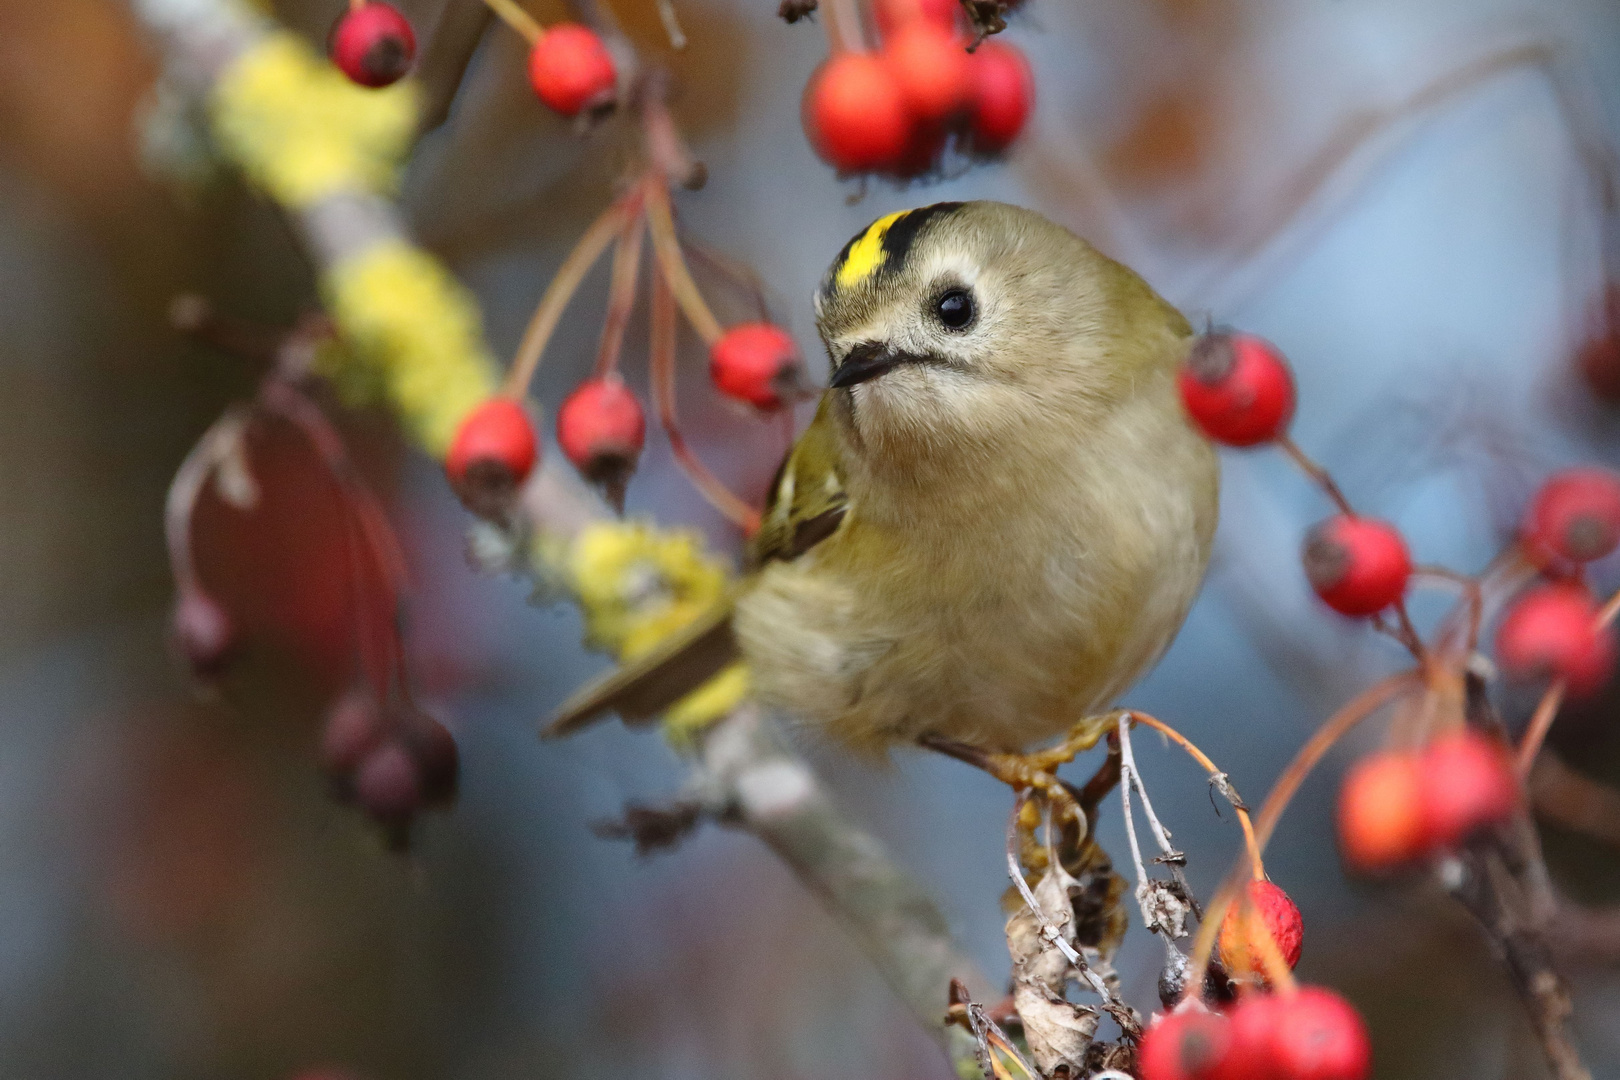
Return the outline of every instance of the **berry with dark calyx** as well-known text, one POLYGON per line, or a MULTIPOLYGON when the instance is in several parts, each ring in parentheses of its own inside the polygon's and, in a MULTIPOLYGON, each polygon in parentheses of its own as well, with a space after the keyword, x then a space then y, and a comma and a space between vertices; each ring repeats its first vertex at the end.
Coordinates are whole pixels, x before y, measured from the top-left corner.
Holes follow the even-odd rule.
POLYGON ((1032 72, 1021 50, 1010 44, 991 40, 981 43, 969 58, 969 144, 974 153, 985 156, 997 155, 1004 151, 1022 132, 1033 109, 1035 88, 1032 72))
POLYGON ((1581 587, 1570 584, 1551 584, 1530 589, 1513 602, 1499 626, 1496 639, 1496 658, 1506 673, 1515 679, 1530 680, 1552 677, 1564 679, 1572 696, 1586 696, 1601 688, 1611 674, 1615 661, 1615 644, 1610 629, 1596 626, 1598 610, 1590 595, 1581 587))
POLYGON ((534 427, 522 405, 503 396, 486 401, 472 410, 462 422, 454 437, 446 458, 446 471, 452 485, 471 510, 485 516, 497 514, 506 506, 533 469, 539 453, 534 427))
POLYGON ((1479 829, 1502 823, 1510 817, 1518 801, 1517 780, 1506 750, 1499 742, 1475 731, 1465 731, 1439 738, 1427 746, 1418 759, 1423 772, 1422 805, 1425 838, 1432 847, 1454 849, 1479 829))
POLYGON ((1246 885, 1246 903, 1240 900, 1232 904, 1222 922, 1217 941, 1217 954, 1224 969, 1230 977, 1243 981, 1266 981, 1267 974, 1260 936, 1268 934, 1290 969, 1296 966, 1302 950, 1303 922, 1299 910, 1283 889, 1266 880, 1255 880, 1246 885))
POLYGON ((646 425, 645 414, 634 393, 616 376, 587 379, 565 399, 557 413, 557 438, 565 454, 587 480, 602 487, 614 508, 622 513, 625 486, 635 469, 644 445, 646 425))
POLYGON ((920 21, 945 31, 959 33, 963 25, 963 10, 960 0, 880 0, 872 7, 879 31, 885 38, 912 23, 920 21))
POLYGON ((1232 1041, 1230 1026, 1226 1016, 1196 1009, 1188 1009, 1164 1016, 1146 1030, 1138 1051, 1137 1066, 1141 1080, 1213 1080, 1222 1074, 1232 1041))
POLYGON ((910 180, 929 175, 939 170, 948 135, 947 128, 941 124, 919 122, 913 125, 911 135, 906 147, 899 159, 885 171, 886 175, 901 180, 910 180))
POLYGON ((813 149, 822 159, 843 173, 881 171, 893 167, 907 150, 913 122, 900 85, 887 66, 874 56, 846 51, 833 56, 819 68, 807 85, 802 106, 802 122, 813 149))
POLYGON ((1337 815, 1338 838, 1342 855, 1353 868, 1363 871, 1380 871, 1396 867, 1421 855, 1427 844, 1423 806, 1424 771, 1416 754, 1388 751, 1370 755, 1359 762, 1347 773, 1340 790, 1337 815))
POLYGON ((1274 440, 1285 433, 1295 408, 1295 388, 1290 368, 1280 352, 1263 339, 1248 334, 1213 332, 1201 336, 1194 344, 1177 380, 1185 408, 1198 427, 1211 439, 1231 446, 1246 447, 1274 440))
POLYGON ((732 326, 711 349, 710 378, 722 393, 762 410, 776 410, 800 391, 802 376, 797 342, 783 329, 770 323, 756 322, 732 326))
POLYGON ((423 805, 423 790, 419 765, 404 741, 390 738, 367 753, 355 772, 353 789, 356 800, 364 811, 375 820, 387 824, 406 823, 423 805))
POLYGON ((457 791, 459 771, 459 751, 453 735, 445 725, 430 715, 412 708, 401 727, 400 738, 418 767, 418 778, 423 802, 427 805, 443 805, 453 800, 457 791))
POLYGON ((1408 548, 1400 532, 1387 522, 1339 514, 1315 526, 1308 535, 1303 550, 1303 562, 1308 579, 1318 596, 1333 609, 1348 616, 1371 616, 1402 599, 1413 568, 1408 548))
POLYGON ((369 688, 354 688, 343 695, 328 713, 321 737, 320 756, 323 768, 334 778, 347 780, 368 753, 382 742, 388 731, 388 723, 369 688))
POLYGON ((907 107, 916 121, 929 122, 942 121, 966 105, 973 86, 969 81, 973 64, 959 35, 920 19, 899 28, 886 42, 879 57, 898 84, 907 107))
MULTIPOLYGON (((1356 1009, 1338 995, 1325 988, 1306 986, 1293 995, 1274 995, 1271 1004, 1259 1008, 1254 1015, 1264 1027, 1259 1058, 1263 1067, 1247 1072, 1251 1077, 1269 1074, 1285 1080, 1362 1080, 1370 1075, 1372 1054, 1366 1027, 1356 1009)), ((1233 1016, 1234 1042, 1246 1046, 1248 1031, 1238 1035, 1240 1020, 1233 1016)))
POLYGON ((236 641, 232 620, 222 606, 198 587, 189 587, 181 591, 171 617, 171 630, 175 644, 198 677, 216 677, 224 668, 233 654, 236 641))
POLYGON ((1603 558, 1620 546, 1620 476, 1602 468, 1572 468, 1557 473, 1542 485, 1528 508, 1522 531, 1527 546, 1533 555, 1544 560, 1550 557, 1574 563, 1583 563, 1603 558))
POLYGON ((595 114, 607 111, 615 102, 617 71, 612 55, 600 37, 591 29, 576 23, 561 23, 547 30, 535 43, 529 56, 529 75, 532 87, 543 103, 561 115, 571 117, 585 111, 595 114))
POLYGON ((1620 405, 1620 284, 1611 283, 1603 290, 1591 327, 1577 352, 1576 361, 1579 372, 1594 395, 1600 400, 1611 405, 1620 405))
POLYGON ((352 81, 365 87, 380 88, 396 82, 409 72, 415 59, 416 41, 410 22, 390 4, 372 1, 344 14, 334 25, 329 38, 329 53, 335 65, 352 81))

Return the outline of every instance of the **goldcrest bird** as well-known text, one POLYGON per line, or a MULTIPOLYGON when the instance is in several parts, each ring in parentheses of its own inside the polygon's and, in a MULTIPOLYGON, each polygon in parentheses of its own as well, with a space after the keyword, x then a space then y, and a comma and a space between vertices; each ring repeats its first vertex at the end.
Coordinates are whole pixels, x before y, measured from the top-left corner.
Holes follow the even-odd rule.
POLYGON ((560 734, 611 710, 632 721, 656 715, 740 655, 748 661, 754 696, 852 749, 877 753, 928 736, 993 751, 1019 751, 1056 736, 1110 704, 1162 655, 1184 620, 1206 569, 1217 516, 1218 472, 1213 450, 1183 416, 1174 376, 1194 337, 1188 321, 1130 270, 1036 213, 999 202, 941 203, 881 218, 845 245, 815 294, 816 323, 831 359, 831 377, 813 421, 786 457, 750 551, 750 568, 726 603, 638 662, 614 673, 565 704, 549 730, 560 734))

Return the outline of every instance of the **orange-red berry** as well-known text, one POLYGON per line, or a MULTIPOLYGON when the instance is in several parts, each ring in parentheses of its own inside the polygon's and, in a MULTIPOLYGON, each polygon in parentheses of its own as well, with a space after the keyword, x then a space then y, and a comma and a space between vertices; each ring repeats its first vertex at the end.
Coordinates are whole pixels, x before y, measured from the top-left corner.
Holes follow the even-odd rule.
POLYGON ((391 739, 374 748, 363 757, 355 772, 353 787, 356 800, 364 811, 379 822, 396 824, 408 821, 422 805, 423 794, 418 765, 403 741, 391 739))
POLYGON ((1586 590, 1570 584, 1552 584, 1532 588, 1514 601, 1500 624, 1496 639, 1496 657, 1505 672, 1516 679, 1563 678, 1572 694, 1579 696, 1593 693, 1607 681, 1614 667, 1615 645, 1611 631, 1596 625, 1597 607, 1586 590))
POLYGON ((1003 152, 1022 132, 1034 105, 1034 78, 1021 49, 1009 44, 991 40, 982 43, 969 58, 970 107, 969 142, 974 152, 983 155, 993 155, 1003 152))
POLYGON ((951 116, 967 104, 973 85, 970 80, 973 64, 960 36, 919 18, 900 28, 886 41, 880 57, 899 86, 904 101, 915 121, 938 122, 951 116))
POLYGON ((621 506, 624 486, 634 471, 644 445, 646 424, 644 412, 634 393, 616 376, 587 379, 565 399, 557 413, 557 439, 564 453, 587 480, 604 486, 613 500, 621 506))
POLYGON ((608 108, 615 100, 617 72, 613 57, 600 37, 591 29, 576 23, 560 23, 548 29, 532 47, 529 59, 529 75, 532 87, 542 102, 561 115, 572 117, 585 110, 596 111, 608 108))
POLYGON ((1267 974, 1261 937, 1267 934, 1290 969, 1297 965, 1302 950, 1303 920, 1297 907, 1283 890, 1270 881, 1250 881, 1246 888, 1246 903, 1242 900, 1234 902, 1223 919, 1217 940, 1218 957, 1229 976, 1240 979, 1248 975, 1265 982, 1267 974))
POLYGON ((804 128, 816 154, 842 172, 882 171, 897 164, 907 149, 912 131, 912 120, 899 82, 884 63, 869 54, 847 52, 835 55, 821 66, 807 85, 802 108, 804 128))
POLYGON ((355 83, 374 88, 390 85, 408 73, 415 59, 416 43, 410 22, 390 4, 372 1, 359 8, 348 11, 334 24, 328 42, 330 56, 336 66, 355 83))
POLYGON ((1188 414, 1210 439, 1229 445, 1244 447, 1271 441, 1285 433, 1295 408, 1295 389, 1288 363, 1273 345, 1253 335, 1212 331, 1196 341, 1179 375, 1179 389, 1188 414))
POLYGON ((1349 616, 1370 616, 1397 602, 1404 594, 1413 568, 1404 538, 1394 526, 1378 520, 1340 515, 1318 524, 1308 533, 1303 550, 1303 561, 1308 579, 1318 596, 1332 609, 1349 616))
POLYGON ((1505 821, 1512 813, 1518 798, 1517 781, 1506 750, 1499 742, 1471 730, 1437 738, 1422 751, 1419 761, 1422 772, 1422 812, 1425 840, 1429 846, 1444 849, 1454 848, 1478 830, 1505 821))
POLYGON ((475 512, 486 513, 499 510, 529 475, 537 461, 539 450, 535 431, 527 413, 519 403, 503 397, 495 397, 486 401, 472 410, 462 422, 454 437, 446 458, 446 472, 454 488, 475 512))
POLYGON ((1541 486, 1527 510, 1521 533, 1530 551, 1537 557, 1583 563, 1602 558, 1620 546, 1620 476, 1607 469, 1588 467, 1567 469, 1552 476, 1541 486))
POLYGON ((1424 772, 1416 755, 1389 750, 1364 758, 1348 772, 1341 787, 1338 804, 1338 832, 1341 852, 1350 866, 1363 871, 1385 870, 1422 855, 1427 843, 1423 794, 1424 772))
POLYGON ((1138 1073, 1142 1080, 1214 1080, 1223 1075, 1232 1040, 1229 1020, 1222 1014, 1188 1010, 1163 1016, 1145 1031, 1138 1053, 1138 1073))
POLYGON ((797 384, 799 372, 799 355, 796 342, 784 329, 768 323, 758 322, 737 325, 729 329, 711 350, 710 371, 712 381, 722 393, 763 410, 779 409, 797 384))

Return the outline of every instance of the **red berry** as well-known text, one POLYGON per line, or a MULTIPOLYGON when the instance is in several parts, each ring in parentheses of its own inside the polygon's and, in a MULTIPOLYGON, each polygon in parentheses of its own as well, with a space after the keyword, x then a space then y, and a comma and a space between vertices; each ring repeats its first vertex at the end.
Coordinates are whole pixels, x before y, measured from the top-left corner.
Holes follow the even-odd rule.
POLYGON ((1576 356, 1579 371, 1596 397, 1610 404, 1620 404, 1620 284, 1610 284, 1604 289, 1590 329, 1576 356))
POLYGON ((1229 1022, 1220 1014, 1191 1009, 1163 1016, 1145 1032, 1138 1053, 1138 1073, 1142 1080, 1213 1080, 1224 1067, 1232 1039, 1229 1022))
POLYGON ((961 30, 963 23, 963 11, 960 0, 878 0, 873 9, 880 33, 886 37, 915 21, 923 21, 939 29, 955 33, 961 30))
POLYGON ((1439 738, 1422 751, 1419 761, 1422 772, 1422 814, 1426 841, 1434 847, 1452 849, 1477 830, 1504 821, 1510 816, 1517 802, 1517 781, 1504 748, 1495 740, 1475 732, 1464 732, 1439 738))
POLYGON ((354 779, 354 793, 361 807, 373 818, 383 823, 400 823, 410 818, 421 806, 423 795, 418 765, 403 742, 391 740, 375 748, 361 760, 354 779))
POLYGON ((1615 662, 1615 645, 1610 630, 1596 626, 1597 608, 1585 590, 1575 585, 1555 584, 1536 587, 1515 600, 1499 627, 1496 640, 1496 657, 1509 675, 1519 679, 1564 678, 1571 693, 1578 696, 1593 693, 1607 681, 1615 662))
POLYGON ((565 454, 587 480, 605 486, 611 500, 621 509, 625 484, 635 468, 644 444, 646 423, 643 409, 633 392, 616 376, 587 379, 566 398, 557 413, 557 438, 565 454))
POLYGON ((410 23, 398 10, 386 3, 370 2, 344 14, 333 26, 329 39, 329 53, 334 63, 355 83, 369 87, 383 87, 396 82, 408 73, 415 59, 416 42, 410 23))
POLYGON ((796 388, 799 374, 799 356, 796 342, 784 329, 768 323, 758 322, 740 324, 729 329, 711 349, 710 377, 722 393, 764 410, 781 408, 786 397, 796 388))
POLYGON ((1620 476, 1602 468, 1572 468, 1557 473, 1542 485, 1528 508, 1522 530, 1527 545, 1533 554, 1545 561, 1550 557, 1580 564, 1602 558, 1620 546, 1620 476))
POLYGON ((351 775, 364 757, 383 740, 388 726, 369 689, 357 688, 345 694, 329 712, 322 732, 320 754, 323 767, 334 777, 345 778, 351 775))
POLYGON ((914 20, 896 31, 886 42, 880 57, 899 86, 904 100, 915 119, 923 121, 941 121, 967 104, 972 87, 970 75, 973 64, 959 35, 923 20, 914 20))
POLYGON ((1266 969, 1259 936, 1268 934, 1290 969, 1297 965, 1302 948, 1303 922, 1299 911, 1287 894, 1271 881, 1250 881, 1246 888, 1247 902, 1235 902, 1224 917, 1217 940, 1218 956, 1227 973, 1237 979, 1250 972, 1261 981, 1265 981, 1266 969))
MULTIPOLYGON (((1322 987, 1301 987, 1296 995, 1274 996, 1270 1005, 1255 1007, 1254 1020, 1264 1021, 1264 1032, 1255 1029, 1254 1035, 1264 1048, 1257 1056, 1262 1057, 1273 1075, 1284 1080, 1363 1080, 1371 1070, 1371 1045, 1364 1023, 1355 1009, 1340 996, 1322 987)), ((1250 1040, 1238 1036, 1239 1019, 1233 1016, 1234 1041, 1242 1045, 1250 1040)))
POLYGON ((1400 752, 1382 752, 1363 759, 1350 770, 1341 786, 1338 804, 1338 833, 1342 855, 1353 868, 1366 871, 1387 869, 1418 857, 1426 846, 1423 794, 1424 772, 1416 755, 1400 752))
POLYGON ((497 396, 486 401, 472 410, 462 422, 454 437, 446 459, 446 472, 452 484, 471 509, 484 514, 498 512, 528 477, 538 458, 538 445, 534 429, 526 412, 518 402, 497 396))
POLYGON ((453 735, 441 722, 426 713, 412 708, 406 715, 401 726, 400 738, 417 766, 417 774, 423 801, 431 805, 447 804, 456 794, 459 772, 459 751, 453 735))
POLYGON ((1402 598, 1412 571, 1410 554, 1401 533, 1390 524, 1377 520, 1340 515, 1318 524, 1308 534, 1303 551, 1303 563, 1312 588, 1327 605, 1346 616, 1366 616, 1375 614, 1402 598))
POLYGON ((968 60, 971 97, 970 143, 975 153, 993 155, 1002 152, 1022 131, 1032 110, 1034 101, 1034 79, 1028 63, 1021 50, 1012 45, 993 40, 981 43, 968 60))
POLYGON ((1295 388, 1287 360, 1269 343, 1253 335, 1219 332, 1202 335, 1193 346, 1179 376, 1179 386, 1187 412, 1210 439, 1229 445, 1243 447, 1270 441, 1285 433, 1295 407, 1295 388))
POLYGON ((533 46, 529 60, 529 77, 534 90, 543 103, 561 115, 574 116, 587 109, 594 112, 608 108, 614 101, 617 73, 613 57, 599 36, 587 27, 574 23, 561 23, 547 30, 533 46))
POLYGON ((907 144, 899 159, 886 170, 887 175, 900 179, 914 179, 929 174, 937 169, 947 141, 948 131, 943 124, 918 122, 914 124, 907 144))
POLYGON ((913 123, 899 82, 886 66, 873 55, 845 52, 834 55, 821 66, 807 85, 802 108, 803 125, 816 154, 842 172, 880 171, 898 163, 908 145, 913 123))
POLYGON ((219 603, 198 588, 182 589, 171 618, 171 628, 175 644, 199 677, 207 677, 219 674, 229 660, 235 645, 235 634, 230 617, 219 603))

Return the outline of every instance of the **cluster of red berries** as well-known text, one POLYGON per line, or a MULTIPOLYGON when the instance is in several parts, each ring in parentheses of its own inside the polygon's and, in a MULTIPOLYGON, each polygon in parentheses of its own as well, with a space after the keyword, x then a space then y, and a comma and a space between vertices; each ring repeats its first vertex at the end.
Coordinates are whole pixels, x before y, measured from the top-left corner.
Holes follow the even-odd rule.
POLYGON ((1516 599, 1502 619, 1496 636, 1496 657, 1506 675, 1523 680, 1552 677, 1563 680, 1572 695, 1583 696, 1602 688, 1614 671, 1617 647, 1611 630, 1599 624, 1599 605, 1580 579, 1583 565, 1610 555, 1620 544, 1620 475, 1598 468, 1572 468, 1556 474, 1544 483, 1530 503, 1521 528, 1521 547, 1552 580, 1532 588, 1516 599))
POLYGON ((1346 776, 1339 796, 1338 831, 1342 855, 1351 866, 1362 871, 1384 871, 1456 848, 1479 831, 1505 823, 1519 802, 1519 787, 1507 750, 1497 741, 1478 732, 1466 731, 1438 738, 1419 750, 1386 750, 1363 759, 1346 776))
POLYGON ((1336 993, 1321 987, 1302 987, 1292 993, 1246 993, 1228 1012, 1210 1012, 1194 1004, 1160 1019, 1146 1032, 1138 1054, 1138 1071, 1142 1080, 1360 1080, 1370 1074, 1371 1050, 1366 1028, 1356 1010, 1336 993))
MULTIPOLYGON (((528 64, 530 83, 541 101, 564 117, 610 110, 616 99, 617 68, 610 51, 597 33, 578 23, 562 23, 547 29, 535 29, 528 64)), ((355 83, 369 87, 383 87, 398 81, 411 70, 417 48, 410 22, 392 5, 372 0, 347 12, 335 22, 329 40, 329 53, 334 63, 355 83)))
POLYGON ((874 9, 883 46, 877 53, 837 50, 807 83, 803 104, 803 124, 816 154, 843 173, 877 173, 907 180, 937 169, 952 134, 963 152, 982 157, 1002 153, 1021 132, 1033 107, 1034 82, 1027 62, 1018 48, 992 39, 969 51, 959 0, 881 0, 874 9))
POLYGON ((449 804, 456 792, 459 758, 454 738, 444 725, 406 700, 381 705, 368 687, 349 691, 328 711, 320 749, 322 765, 331 778, 338 799, 353 802, 401 841, 415 815, 424 809, 449 804))
MULTIPOLYGON (((484 516, 499 517, 540 456, 536 431, 523 406, 503 396, 489 399, 469 413, 456 432, 445 463, 449 479, 468 507, 484 516)), ((645 444, 646 418, 640 401, 615 373, 584 380, 563 402, 557 414, 557 439, 565 455, 588 481, 602 486, 617 503, 645 444)), ((710 377, 717 389, 727 396, 761 411, 775 411, 789 402, 799 381, 800 357, 796 342, 783 328, 764 322, 738 324, 724 333, 710 350, 710 377)))

